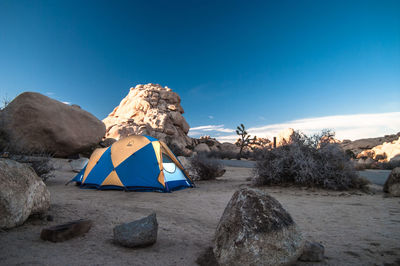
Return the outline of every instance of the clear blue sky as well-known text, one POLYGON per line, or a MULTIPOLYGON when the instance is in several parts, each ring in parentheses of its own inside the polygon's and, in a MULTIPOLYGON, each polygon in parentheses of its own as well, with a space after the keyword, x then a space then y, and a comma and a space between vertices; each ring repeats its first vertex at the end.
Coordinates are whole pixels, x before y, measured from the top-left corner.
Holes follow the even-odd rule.
POLYGON ((400 1, 169 1, 40 1, 0 0, 0 96, 6 95, 11 98, 24 91, 37 91, 59 100, 78 104, 101 119, 107 116, 134 85, 153 82, 170 87, 181 96, 186 119, 192 127, 223 124, 230 129, 240 123, 252 127, 304 118, 365 113, 376 113, 400 111, 400 1))

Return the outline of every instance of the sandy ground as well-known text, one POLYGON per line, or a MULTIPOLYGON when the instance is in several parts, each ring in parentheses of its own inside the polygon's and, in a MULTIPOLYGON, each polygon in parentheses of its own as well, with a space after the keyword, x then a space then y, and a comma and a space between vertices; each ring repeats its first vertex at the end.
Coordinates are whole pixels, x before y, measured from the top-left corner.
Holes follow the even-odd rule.
MULTIPOLYGON (((197 182, 197 188, 168 193, 107 191, 101 191, 80 189, 74 185, 64 186, 66 182, 75 175, 63 160, 62 166, 57 172, 56 177, 47 182, 51 195, 51 208, 49 212, 55 219, 51 222, 32 218, 20 227, 5 231, 0 231, 0 265, 194 265, 197 257, 208 247, 212 245, 212 240, 216 226, 225 207, 236 189, 248 186, 250 182, 245 180, 251 175, 251 168, 228 167, 225 175, 220 180, 197 182), (129 249, 115 245, 112 240, 114 226, 144 217, 156 211, 159 226, 157 243, 151 247, 139 249, 129 249), (86 235, 61 243, 43 242, 39 237, 42 228, 81 218, 94 220, 94 226, 86 235)), ((326 248, 326 258, 323 263, 313 264, 299 263, 299 265, 400 265, 400 198, 387 198, 380 192, 373 194, 356 193, 272 187, 263 189, 281 202, 301 228, 306 238, 321 242, 326 248)))

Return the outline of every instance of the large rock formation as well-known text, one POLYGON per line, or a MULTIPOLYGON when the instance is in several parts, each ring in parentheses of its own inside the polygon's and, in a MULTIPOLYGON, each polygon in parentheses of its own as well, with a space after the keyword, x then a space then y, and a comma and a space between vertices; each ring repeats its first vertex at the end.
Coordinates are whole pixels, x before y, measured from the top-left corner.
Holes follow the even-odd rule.
POLYGON ((371 149, 365 150, 361 152, 357 155, 357 158, 362 158, 363 159, 370 158, 377 161, 382 162, 388 162, 394 159, 400 160, 400 136, 398 139, 391 142, 384 142, 383 144, 379 145, 376 146, 371 149))
POLYGON ((349 150, 356 155, 365 150, 368 150, 373 148, 379 145, 381 145, 385 142, 391 142, 398 139, 400 136, 400 131, 399 133, 390 135, 386 135, 382 137, 372 138, 361 139, 353 141, 347 140, 343 140, 340 144, 341 147, 345 150, 349 150))
POLYGON ((279 202, 264 192, 257 190, 244 188, 234 193, 225 210, 217 227, 214 243, 214 253, 219 265, 288 265, 296 261, 301 254, 304 243, 302 235, 289 213, 283 208, 279 202))
POLYGON ((105 127, 103 123, 91 114, 81 109, 77 106, 71 106, 50 98, 41 94, 32 92, 25 92, 16 97, 7 107, 0 112, 0 135, 2 147, 4 149, 19 153, 35 153, 48 152, 59 157, 63 157, 79 153, 86 150, 100 142, 105 133, 105 127))
POLYGON ((11 228, 23 224, 28 217, 32 214, 42 213, 48 210, 50 206, 50 194, 42 180, 38 177, 31 167, 26 164, 22 164, 12 160, 6 159, 0 159, 0 228, 11 228))
POLYGON ((187 136, 189 130, 189 126, 185 119, 182 115, 184 111, 180 104, 180 96, 167 87, 161 87, 159 84, 150 84, 144 85, 138 85, 130 90, 128 94, 112 112, 103 121, 106 125, 106 137, 120 139, 133 134, 142 135, 140 134, 149 135, 164 141, 171 146, 175 145, 185 153, 191 153, 188 149, 192 144, 191 138, 187 136))

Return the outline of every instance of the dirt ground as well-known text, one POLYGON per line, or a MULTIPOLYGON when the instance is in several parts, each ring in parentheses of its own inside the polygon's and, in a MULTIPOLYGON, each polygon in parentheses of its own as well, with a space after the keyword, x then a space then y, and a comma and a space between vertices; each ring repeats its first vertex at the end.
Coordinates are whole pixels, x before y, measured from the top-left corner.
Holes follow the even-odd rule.
MULTIPOLYGON (((63 185, 75 175, 65 160, 59 160, 60 167, 55 177, 47 182, 51 195, 51 208, 48 213, 54 217, 54 222, 31 217, 23 226, 0 232, 0 265, 194 265, 198 256, 211 245, 215 229, 225 207, 236 189, 250 185, 247 179, 251 174, 250 168, 227 167, 227 172, 219 180, 197 182, 197 187, 171 193, 104 191, 81 189, 71 184, 63 185), (148 215, 156 211, 159 226, 157 243, 150 247, 139 249, 124 248, 114 244, 112 240, 114 226, 141 218, 148 215), (94 224, 90 231, 83 236, 60 243, 43 242, 39 237, 42 228, 82 218, 94 220, 94 224)), ((400 198, 385 197, 379 190, 374 195, 356 192, 332 192, 295 188, 268 187, 263 189, 282 203, 302 230, 305 238, 323 243, 326 257, 325 262, 313 264, 299 263, 299 265, 400 265, 400 198)))

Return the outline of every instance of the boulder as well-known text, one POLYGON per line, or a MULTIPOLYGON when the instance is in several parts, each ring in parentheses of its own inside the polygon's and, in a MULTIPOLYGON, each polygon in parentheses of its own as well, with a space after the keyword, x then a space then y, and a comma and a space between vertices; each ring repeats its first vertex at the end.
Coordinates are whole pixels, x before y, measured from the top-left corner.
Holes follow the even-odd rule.
POLYGON ((42 180, 38 177, 31 167, 26 164, 22 164, 12 160, 6 159, 0 159, 0 228, 12 228, 24 223, 27 218, 32 214, 40 214, 46 212, 50 206, 50 194, 42 180))
POLYGON ((173 144, 179 148, 184 155, 192 153, 186 146, 191 146, 192 142, 191 138, 187 136, 189 130, 189 126, 185 119, 182 115, 184 111, 180 104, 180 96, 167 87, 163 87, 157 84, 139 85, 131 88, 128 94, 120 103, 103 121, 106 126, 106 137, 111 138, 120 139, 130 135, 148 135, 164 141, 169 145, 173 144))
POLYGON ((221 152, 230 153, 238 154, 240 150, 240 148, 234 144, 233 143, 225 142, 220 145, 220 150, 221 152))
POLYGON ((86 150, 100 142, 105 133, 105 125, 99 120, 91 114, 77 107, 68 105, 38 93, 30 92, 25 92, 16 97, 7 107, 0 112, 0 120, 3 138, 7 138, 8 147, 3 147, 18 153, 36 153, 47 152, 53 154, 58 157, 65 157, 76 154, 86 150))
POLYGON ((390 194, 391 195, 396 197, 400 197, 400 167, 395 167, 391 172, 383 187, 383 191, 390 194))
POLYGON ((244 188, 235 192, 224 211, 217 227, 214 242, 214 253, 219 265, 287 265, 296 261, 301 254, 304 243, 302 235, 289 213, 285 210, 277 200, 260 190, 244 188))
POLYGON ((207 144, 203 143, 201 143, 197 145, 194 149, 195 152, 200 153, 206 153, 210 152, 210 149, 207 144))
POLYGON ((317 242, 314 242, 306 241, 303 250, 303 252, 299 259, 300 261, 309 262, 318 262, 323 261, 324 257, 324 246, 317 242))
POLYGON ((136 221, 119 225, 114 228, 114 241, 119 244, 123 246, 132 248, 137 247, 143 247, 147 246, 152 245, 156 242, 157 238, 158 225, 155 212, 146 217, 136 221))

